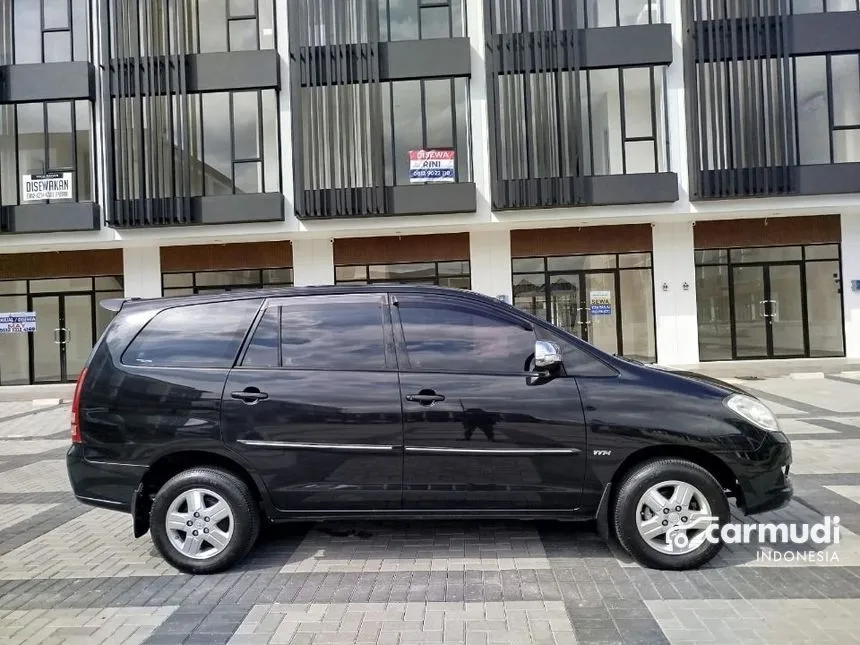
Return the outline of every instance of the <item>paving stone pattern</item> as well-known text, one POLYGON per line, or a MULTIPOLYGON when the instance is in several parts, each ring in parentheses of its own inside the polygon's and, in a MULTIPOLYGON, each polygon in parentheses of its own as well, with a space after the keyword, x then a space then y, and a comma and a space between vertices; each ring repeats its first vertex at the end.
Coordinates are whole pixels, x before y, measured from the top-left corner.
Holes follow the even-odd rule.
POLYGON ((659 572, 640 567, 615 545, 602 542, 592 526, 549 522, 344 522, 275 527, 264 532, 255 550, 241 566, 220 575, 195 577, 177 573, 158 556, 148 536, 134 540, 128 515, 80 505, 71 493, 63 459, 68 446, 68 405, 37 407, 29 402, 0 403, 0 643, 164 645, 322 644, 399 645, 442 643, 517 645, 736 643, 860 643, 860 379, 844 375, 813 379, 770 378, 743 384, 770 402, 793 441, 795 498, 785 509, 749 518, 735 513, 735 522, 820 522, 825 515, 841 517, 840 544, 823 547, 810 542, 799 548, 811 555, 805 560, 785 558, 798 548, 777 544, 727 546, 709 566, 694 572, 659 572))

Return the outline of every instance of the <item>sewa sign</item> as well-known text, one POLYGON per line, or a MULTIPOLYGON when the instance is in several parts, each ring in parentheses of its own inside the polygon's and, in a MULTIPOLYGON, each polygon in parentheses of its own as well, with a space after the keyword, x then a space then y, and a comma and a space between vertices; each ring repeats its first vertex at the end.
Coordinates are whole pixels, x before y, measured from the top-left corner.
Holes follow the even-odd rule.
POLYGON ((73 172, 51 172, 53 173, 29 174, 22 175, 22 203, 35 201, 69 199, 73 198, 72 182, 73 172))

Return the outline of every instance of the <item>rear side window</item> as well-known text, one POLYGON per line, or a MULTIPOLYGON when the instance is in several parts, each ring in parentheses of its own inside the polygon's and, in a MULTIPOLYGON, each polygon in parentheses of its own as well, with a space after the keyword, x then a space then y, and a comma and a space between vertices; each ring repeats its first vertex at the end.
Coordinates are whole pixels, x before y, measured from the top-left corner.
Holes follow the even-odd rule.
POLYGON ((376 371, 386 369, 385 334, 384 316, 386 300, 379 296, 360 297, 318 296, 307 298, 291 298, 278 306, 268 307, 255 331, 242 362, 242 367, 323 370, 376 371))
POLYGON ((122 362, 127 365, 163 367, 231 368, 244 337, 262 303, 262 299, 255 299, 182 306, 165 310, 156 315, 135 338, 124 353, 122 362))

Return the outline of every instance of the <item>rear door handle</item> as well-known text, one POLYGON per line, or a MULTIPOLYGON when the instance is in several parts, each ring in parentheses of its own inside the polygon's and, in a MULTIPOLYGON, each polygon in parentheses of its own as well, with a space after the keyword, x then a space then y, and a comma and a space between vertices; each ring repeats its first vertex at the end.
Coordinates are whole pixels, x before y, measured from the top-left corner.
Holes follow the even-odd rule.
POLYGON ((231 393, 231 397, 235 399, 241 400, 246 403, 251 404, 255 403, 261 400, 267 399, 269 395, 265 392, 261 392, 256 388, 247 388, 243 391, 235 391, 231 393))
POLYGON ((429 405, 433 403, 444 401, 445 399, 444 395, 432 394, 410 394, 405 397, 407 401, 419 403, 423 405, 429 405))

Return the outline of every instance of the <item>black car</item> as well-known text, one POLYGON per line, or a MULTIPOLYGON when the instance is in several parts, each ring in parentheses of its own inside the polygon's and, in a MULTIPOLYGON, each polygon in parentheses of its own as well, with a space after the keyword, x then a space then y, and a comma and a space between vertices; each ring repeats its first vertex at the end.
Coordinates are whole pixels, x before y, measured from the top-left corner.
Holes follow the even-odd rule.
POLYGON ((67 466, 74 493, 84 503, 131 513, 135 538, 149 531, 159 552, 178 570, 207 574, 233 566, 250 551, 264 522, 357 518, 491 518, 593 520, 606 538, 615 539, 639 562, 655 568, 689 569, 709 561, 722 547, 714 530, 729 520, 729 497, 747 514, 778 508, 791 498, 791 446, 773 414, 758 400, 722 382, 651 367, 606 354, 558 328, 498 300, 465 291, 422 286, 388 285, 276 289, 145 300, 112 301, 115 317, 93 350, 75 388, 67 466))

